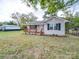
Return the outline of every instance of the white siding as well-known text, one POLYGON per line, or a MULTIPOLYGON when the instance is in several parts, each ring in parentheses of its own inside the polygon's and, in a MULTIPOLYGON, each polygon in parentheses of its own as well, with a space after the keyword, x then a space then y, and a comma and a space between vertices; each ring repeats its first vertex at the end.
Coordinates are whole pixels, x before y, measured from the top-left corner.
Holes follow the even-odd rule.
POLYGON ((13 29, 11 30, 16 29, 20 29, 20 27, 18 26, 6 26, 5 28, 6 30, 10 29, 8 30, 13 29))
POLYGON ((47 35, 57 35, 61 36, 65 35, 65 21, 60 20, 56 19, 58 20, 54 20, 48 21, 48 22, 44 24, 44 34, 47 35), (53 28, 54 27, 56 23, 61 23, 61 30, 53 30, 55 29, 51 30, 48 30, 47 28, 47 24, 53 24, 53 28))
POLYGON ((21 28, 19 26, 13 25, 3 25, 1 29, 4 30, 19 30, 21 28))

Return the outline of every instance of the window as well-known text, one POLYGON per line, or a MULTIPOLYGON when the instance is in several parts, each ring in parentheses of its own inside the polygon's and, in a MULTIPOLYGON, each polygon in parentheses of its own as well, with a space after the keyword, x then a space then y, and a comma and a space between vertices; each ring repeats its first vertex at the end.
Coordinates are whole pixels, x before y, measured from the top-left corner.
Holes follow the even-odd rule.
POLYGON ((54 28, 56 30, 61 30, 61 23, 57 23, 54 28))
POLYGON ((53 30, 53 24, 47 24, 47 29, 49 30, 53 30))

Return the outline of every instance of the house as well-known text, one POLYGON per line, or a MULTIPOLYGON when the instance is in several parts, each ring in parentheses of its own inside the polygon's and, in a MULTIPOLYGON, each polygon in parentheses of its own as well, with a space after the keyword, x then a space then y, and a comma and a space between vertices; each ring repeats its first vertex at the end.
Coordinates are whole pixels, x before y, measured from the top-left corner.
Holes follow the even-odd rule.
POLYGON ((0 26, 0 32, 2 30, 2 26, 0 26))
POLYGON ((20 30, 20 27, 16 25, 2 25, 1 28, 1 30, 5 31, 6 30, 20 30))
POLYGON ((27 28, 27 32, 30 34, 43 35, 53 35, 64 36, 65 34, 65 23, 68 22, 68 21, 63 18, 55 16, 51 16, 53 17, 50 17, 46 20, 42 21, 28 22, 26 22, 27 28))

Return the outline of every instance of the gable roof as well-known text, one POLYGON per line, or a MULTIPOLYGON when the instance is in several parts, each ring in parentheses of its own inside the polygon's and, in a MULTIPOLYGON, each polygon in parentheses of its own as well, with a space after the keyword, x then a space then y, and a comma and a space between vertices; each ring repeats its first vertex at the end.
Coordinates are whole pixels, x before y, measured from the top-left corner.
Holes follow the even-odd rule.
POLYGON ((46 22, 56 19, 57 20, 68 22, 70 21, 63 19, 65 18, 54 16, 50 16, 52 17, 48 17, 47 20, 43 21, 46 22))
POLYGON ((50 17, 48 17, 47 20, 39 21, 27 22, 26 21, 26 25, 42 25, 47 22, 53 20, 54 19, 58 20, 56 19, 63 21, 68 22, 70 21, 63 19, 65 18, 54 16, 50 17))

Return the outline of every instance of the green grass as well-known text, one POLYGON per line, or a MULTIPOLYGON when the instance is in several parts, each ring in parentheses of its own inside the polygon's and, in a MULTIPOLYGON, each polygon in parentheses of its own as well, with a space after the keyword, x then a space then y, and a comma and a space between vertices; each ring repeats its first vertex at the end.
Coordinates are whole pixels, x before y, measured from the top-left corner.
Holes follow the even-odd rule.
POLYGON ((67 37, 61 37, 49 36, 45 36, 31 35, 25 35, 24 32, 20 31, 8 31, 6 32, 0 32, 0 59, 79 59, 79 37, 77 36, 67 35, 67 37))

